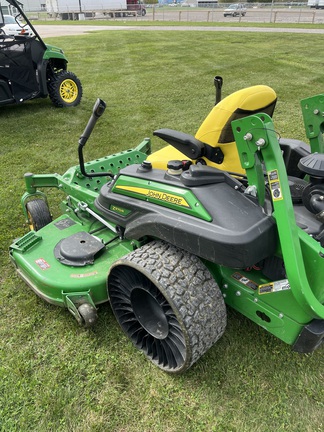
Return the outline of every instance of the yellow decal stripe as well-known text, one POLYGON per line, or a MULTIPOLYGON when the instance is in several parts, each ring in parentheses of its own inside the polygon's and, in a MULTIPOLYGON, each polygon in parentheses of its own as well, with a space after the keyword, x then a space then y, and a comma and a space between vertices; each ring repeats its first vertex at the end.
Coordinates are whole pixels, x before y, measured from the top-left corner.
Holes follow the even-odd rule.
POLYGON ((117 185, 115 189, 119 189, 139 194, 148 198, 152 198, 161 201, 171 204, 173 204, 185 207, 190 208, 190 206, 186 200, 182 197, 177 195, 171 194, 150 189, 130 186, 121 186, 117 185))

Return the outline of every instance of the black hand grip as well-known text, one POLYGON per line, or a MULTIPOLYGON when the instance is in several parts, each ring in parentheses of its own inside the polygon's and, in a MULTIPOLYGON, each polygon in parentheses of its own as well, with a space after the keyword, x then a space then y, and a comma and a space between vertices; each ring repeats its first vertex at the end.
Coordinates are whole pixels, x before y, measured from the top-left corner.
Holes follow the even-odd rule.
POLYGON ((84 131, 79 140, 79 146, 84 147, 87 141, 90 136, 97 121, 101 116, 104 112, 106 107, 106 103, 102 100, 98 98, 95 103, 92 114, 84 131))
POLYGON ((217 105, 221 100, 221 91, 223 83, 223 78, 220 76, 215 76, 214 79, 214 84, 216 91, 216 96, 215 105, 217 105))

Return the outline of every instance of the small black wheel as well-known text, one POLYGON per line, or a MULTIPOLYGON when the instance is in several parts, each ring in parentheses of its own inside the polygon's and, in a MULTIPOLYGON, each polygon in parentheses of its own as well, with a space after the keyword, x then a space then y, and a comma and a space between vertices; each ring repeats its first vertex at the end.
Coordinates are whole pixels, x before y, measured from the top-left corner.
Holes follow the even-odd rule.
POLYGON ((98 317, 96 308, 92 305, 89 303, 83 303, 78 307, 78 311, 82 319, 82 323, 81 323, 84 327, 88 328, 93 326, 97 320, 98 317))
POLYGON ((52 222, 52 217, 47 204, 43 199, 35 199, 27 202, 26 207, 28 218, 28 223, 31 230, 37 231, 39 230, 51 222, 52 222))
POLYGON ((154 241, 134 251, 114 263, 108 277, 108 292, 112 309, 121 327, 136 347, 140 350, 156 365, 163 370, 170 373, 180 373, 185 371, 205 353, 223 334, 226 326, 226 308, 221 291, 208 270, 197 257, 162 241, 154 241))
POLYGON ((65 71, 60 71, 51 77, 48 83, 48 88, 49 96, 53 104, 58 107, 65 107, 76 106, 80 103, 82 96, 82 86, 80 81, 73 72, 65 71))

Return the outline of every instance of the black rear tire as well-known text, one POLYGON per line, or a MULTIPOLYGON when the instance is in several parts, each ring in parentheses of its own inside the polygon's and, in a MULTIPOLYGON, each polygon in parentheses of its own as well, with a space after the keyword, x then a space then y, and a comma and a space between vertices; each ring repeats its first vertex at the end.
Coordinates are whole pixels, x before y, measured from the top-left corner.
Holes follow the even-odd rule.
POLYGON ((35 199, 27 202, 26 207, 28 218, 28 223, 31 230, 37 231, 39 230, 51 222, 52 222, 52 217, 49 209, 47 204, 44 200, 40 199, 35 199))
POLYGON ((66 71, 61 71, 61 72, 54 74, 50 79, 48 83, 48 88, 49 96, 53 104, 57 107, 67 107, 76 106, 80 103, 82 96, 82 86, 80 81, 73 72, 66 71))
POLYGON ((163 370, 170 373, 180 373, 185 371, 205 353, 224 333, 226 325, 226 307, 220 289, 208 270, 197 257, 164 242, 154 241, 136 250, 113 264, 108 279, 108 292, 112 308, 116 318, 123 330, 137 348, 143 352, 153 363, 163 370))

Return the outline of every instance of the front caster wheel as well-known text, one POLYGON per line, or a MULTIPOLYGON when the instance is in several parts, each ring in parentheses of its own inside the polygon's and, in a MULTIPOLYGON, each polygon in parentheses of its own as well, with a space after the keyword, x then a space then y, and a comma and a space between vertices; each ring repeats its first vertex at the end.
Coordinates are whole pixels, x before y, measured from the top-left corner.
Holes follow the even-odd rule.
POLYGON ((82 325, 87 328, 92 327, 95 323, 96 322, 98 317, 96 308, 94 307, 89 303, 83 303, 78 307, 78 311, 82 319, 81 325, 82 325))
POLYGON ((28 222, 30 230, 37 231, 42 228, 48 224, 52 221, 52 217, 47 204, 44 200, 40 199, 35 199, 30 201, 26 204, 26 208, 28 217, 28 222))
POLYGON ((163 370, 172 373, 180 373, 185 371, 205 353, 222 335, 226 326, 226 307, 220 289, 207 269, 197 257, 164 242, 154 241, 136 250, 113 264, 108 279, 108 293, 113 311, 121 327, 136 347, 140 350, 155 364, 163 370))

